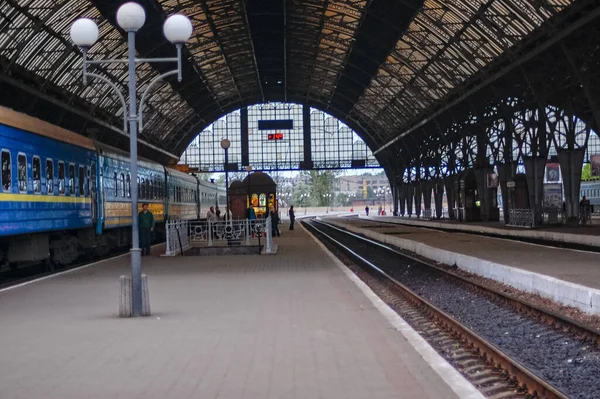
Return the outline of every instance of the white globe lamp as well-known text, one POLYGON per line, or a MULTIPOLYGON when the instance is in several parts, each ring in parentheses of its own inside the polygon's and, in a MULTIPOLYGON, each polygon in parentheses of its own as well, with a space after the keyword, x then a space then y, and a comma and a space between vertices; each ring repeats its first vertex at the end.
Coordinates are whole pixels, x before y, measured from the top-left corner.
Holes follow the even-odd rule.
POLYGON ((163 31, 165 36, 171 43, 176 44, 182 44, 186 42, 191 37, 193 30, 192 24, 190 20, 185 16, 180 14, 176 14, 167 18, 163 26, 163 31))
POLYGON ((139 30, 144 24, 146 18, 144 9, 138 4, 133 2, 129 2, 120 6, 117 12, 116 16, 118 25, 123 29, 128 32, 135 32, 139 30))
POLYGON ((70 35, 73 42, 78 46, 84 48, 88 48, 94 45, 94 43, 98 40, 99 32, 98 28, 96 24, 93 20, 86 18, 80 18, 73 23, 70 30, 70 35))
POLYGON ((230 146, 230 140, 229 140, 225 138, 223 139, 222 139, 220 144, 221 144, 222 149, 223 149, 227 150, 230 146))

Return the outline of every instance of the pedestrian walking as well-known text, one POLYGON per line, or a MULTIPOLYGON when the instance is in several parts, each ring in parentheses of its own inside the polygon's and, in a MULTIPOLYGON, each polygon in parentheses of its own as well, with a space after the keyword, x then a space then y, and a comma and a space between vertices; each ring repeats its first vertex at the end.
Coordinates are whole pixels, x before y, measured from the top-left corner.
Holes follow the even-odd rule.
POLYGON ((367 217, 369 216, 369 208, 367 205, 365 208, 365 212, 367 217))
POLYGON ((142 211, 138 215, 138 221, 140 241, 141 251, 142 256, 150 256, 151 236, 154 229, 154 218, 152 213, 149 209, 149 204, 145 202, 142 206, 142 211))
POLYGON ((288 213, 290 220, 290 225, 289 230, 294 230, 295 214, 293 205, 291 205, 289 209, 288 213))

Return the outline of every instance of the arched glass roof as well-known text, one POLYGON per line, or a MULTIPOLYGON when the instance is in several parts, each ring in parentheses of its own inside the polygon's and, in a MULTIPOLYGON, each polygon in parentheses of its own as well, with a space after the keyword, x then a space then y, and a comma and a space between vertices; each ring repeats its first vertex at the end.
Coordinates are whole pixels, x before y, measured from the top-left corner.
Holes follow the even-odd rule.
MULTIPOLYGON (((240 107, 267 101, 288 101, 316 106, 343 120, 374 148, 392 138, 412 121, 426 114, 428 109, 570 5, 571 0, 350 0, 341 1, 300 0, 141 0, 147 12, 147 23, 138 36, 138 53, 143 56, 174 56, 174 49, 162 36, 161 25, 168 14, 184 13, 192 19, 195 34, 185 47, 184 81, 167 80, 156 88, 144 108, 145 128, 142 139, 180 155, 196 135, 218 118, 240 107)), ((84 86, 81 80, 81 51, 70 43, 69 34, 70 24, 80 16, 92 18, 99 23, 100 39, 88 52, 91 59, 125 58, 127 50, 123 32, 115 27, 115 11, 123 1, 47 0, 4 0, 0 5, 0 68, 4 79, 13 83, 26 75, 36 92, 51 96, 67 106, 85 110, 90 115, 98 115, 117 128, 123 125, 120 101, 103 82, 93 80, 84 86)), ((127 71, 125 65, 112 64, 99 67, 94 71, 114 81, 126 93, 127 71)), ((136 69, 140 93, 152 78, 165 71, 163 66, 144 64, 136 69)))

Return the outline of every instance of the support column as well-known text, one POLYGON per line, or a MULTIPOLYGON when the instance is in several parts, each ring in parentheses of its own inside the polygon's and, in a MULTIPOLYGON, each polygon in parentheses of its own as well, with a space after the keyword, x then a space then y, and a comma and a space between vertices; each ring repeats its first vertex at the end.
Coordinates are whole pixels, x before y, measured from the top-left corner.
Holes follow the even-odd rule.
POLYGON ((411 217, 413 213, 413 203, 414 187, 412 183, 410 183, 405 185, 406 189, 406 193, 407 211, 408 216, 411 217))
POLYGON ((424 207, 426 211, 424 217, 425 215, 428 217, 433 217, 433 213, 431 211, 431 205, 432 191, 433 185, 431 180, 421 181, 422 192, 423 190, 423 195, 424 207))
POLYGON ((572 150, 558 149, 558 157, 561 170, 561 174, 563 179, 567 221, 568 224, 577 225, 579 217, 579 199, 581 179, 581 173, 585 151, 584 149, 576 149, 572 150))
POLYGON ((395 183, 392 187, 393 210, 393 216, 398 216, 398 208, 399 192, 399 188, 397 183, 395 183))
POLYGON ((240 115, 241 119, 240 121, 241 131, 241 162, 242 166, 249 166, 249 141, 248 118, 248 111, 247 107, 243 107, 240 111, 240 115))
POLYGON ((487 187, 487 167, 479 167, 474 169, 476 180, 478 193, 478 197, 480 201, 480 215, 482 221, 488 221, 489 217, 489 206, 490 202, 489 199, 489 195, 487 187))
POLYGON ((407 193, 406 184, 402 183, 398 186, 399 205, 400 207, 400 214, 403 218, 404 217, 406 213, 406 205, 407 193))
POLYGON ((445 188, 448 206, 448 217, 451 219, 455 219, 456 217, 454 210, 455 206, 455 197, 454 184, 455 176, 448 176, 442 180, 445 188))
POLYGON ((443 214, 443 199, 444 187, 444 183, 443 179, 436 179, 434 182, 434 198, 436 214, 436 218, 438 219, 442 218, 443 214))
POLYGON ((421 216, 422 190, 420 181, 419 181, 412 183, 413 187, 413 192, 415 208, 415 213, 418 219, 421 216))
MULTIPOLYGON (((523 161, 525 169, 528 187, 529 201, 535 216, 535 224, 538 225, 542 220, 542 213, 541 215, 543 192, 543 183, 546 160, 546 157, 524 157, 523 161)), ((581 175, 581 166, 579 169, 579 178, 581 175)))
POLYGON ((498 163, 497 165, 499 182, 501 190, 504 220, 505 224, 509 224, 509 211, 512 207, 509 193, 507 183, 513 179, 516 172, 516 165, 512 163, 498 163))
POLYGON ((306 105, 303 105, 303 142, 304 158, 301 164, 301 169, 307 170, 312 169, 313 165, 312 160, 312 150, 311 146, 312 142, 311 137, 311 125, 310 110, 310 106, 306 105))

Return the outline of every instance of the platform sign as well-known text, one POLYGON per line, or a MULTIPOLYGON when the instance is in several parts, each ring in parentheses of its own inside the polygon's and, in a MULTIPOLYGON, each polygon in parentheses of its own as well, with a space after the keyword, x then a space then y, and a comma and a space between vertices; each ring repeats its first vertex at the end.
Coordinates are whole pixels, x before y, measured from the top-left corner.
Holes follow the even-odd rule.
POLYGON ((507 181, 507 188, 514 188, 515 186, 515 182, 513 181, 507 181))
POLYGON ((274 133, 272 134, 268 134, 267 139, 270 140, 283 140, 284 136, 284 134, 282 133, 274 133))

